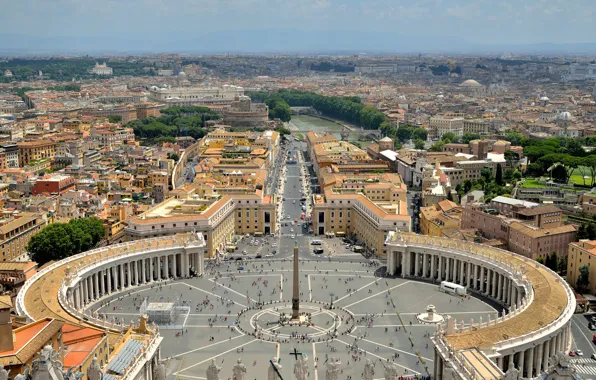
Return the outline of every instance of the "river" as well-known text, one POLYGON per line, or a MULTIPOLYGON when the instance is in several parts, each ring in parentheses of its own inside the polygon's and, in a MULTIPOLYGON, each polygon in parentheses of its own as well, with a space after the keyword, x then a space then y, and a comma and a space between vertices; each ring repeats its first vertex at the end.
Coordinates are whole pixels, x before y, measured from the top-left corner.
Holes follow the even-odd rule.
MULTIPOLYGON (((328 132, 334 134, 341 140, 341 135, 342 125, 338 123, 308 115, 293 115, 290 123, 294 126, 296 130, 303 132, 313 131, 316 132, 328 132)), ((347 141, 359 141, 359 135, 350 135, 347 141)), ((362 141, 363 146, 367 145, 368 142, 362 141)))

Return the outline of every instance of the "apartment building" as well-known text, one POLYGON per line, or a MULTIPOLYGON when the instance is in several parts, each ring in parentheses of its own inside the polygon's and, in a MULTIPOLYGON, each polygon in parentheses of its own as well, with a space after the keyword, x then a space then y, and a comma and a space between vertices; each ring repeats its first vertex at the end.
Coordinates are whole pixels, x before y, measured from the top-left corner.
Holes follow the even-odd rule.
POLYGON ((27 261, 27 245, 32 236, 39 232, 46 224, 41 215, 34 213, 25 212, 21 213, 16 213, 9 217, 0 220, 0 244, 2 252, 2 261, 27 261))
POLYGON ((441 115, 441 116, 430 117, 430 129, 433 134, 436 138, 441 139, 443 135, 449 132, 454 133, 458 137, 463 136, 464 130, 464 118, 459 116, 441 115))
POLYGON ((562 211, 556 207, 550 205, 544 206, 521 201, 505 197, 497 197, 487 205, 479 203, 468 204, 463 208, 462 228, 469 229, 477 229, 484 238, 501 240, 509 250, 533 259, 546 256, 554 252, 561 256, 567 255, 567 245, 576 240, 577 231, 573 225, 564 225, 562 221, 562 211))
POLYGON ((66 175, 54 175, 47 178, 38 179, 35 183, 32 188, 32 195, 49 194, 61 194, 75 187, 75 183, 73 177, 66 175))
POLYGON ((594 295, 596 294, 596 241, 590 241, 585 240, 577 242, 571 242, 568 247, 567 277, 566 278, 567 282, 572 286, 576 286, 580 273, 580 268, 587 265, 589 269, 589 278, 588 293, 594 295))
POLYGON ((55 156, 56 150, 56 143, 50 140, 40 140, 36 141, 19 142, 17 145, 18 151, 19 167, 27 166, 31 162, 32 162, 44 159, 51 159, 55 156))
POLYGON ((320 235, 332 233, 338 236, 350 236, 354 237, 367 247, 371 253, 380 257, 384 255, 383 244, 388 232, 397 230, 410 231, 411 225, 411 218, 408 213, 406 196, 407 190, 399 175, 386 173, 377 175, 353 174, 328 174, 320 181, 324 193, 313 195, 312 227, 315 234, 320 235))
POLYGON ((420 208, 420 233, 424 235, 435 236, 448 236, 452 231, 461 229, 462 208, 452 201, 444 200, 434 205, 420 208))

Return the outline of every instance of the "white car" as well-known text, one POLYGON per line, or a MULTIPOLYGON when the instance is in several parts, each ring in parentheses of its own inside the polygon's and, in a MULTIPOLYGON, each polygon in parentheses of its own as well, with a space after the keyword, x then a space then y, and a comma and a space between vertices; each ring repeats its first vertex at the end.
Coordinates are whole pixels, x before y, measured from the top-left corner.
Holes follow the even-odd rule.
POLYGON ((583 356, 583 352, 581 350, 577 350, 575 351, 577 356, 583 356))
MULTIPOLYGON (((292 227, 290 231, 292 234, 294 231, 294 230, 292 227)), ((292 224, 293 224, 293 223, 292 222, 292 224)))

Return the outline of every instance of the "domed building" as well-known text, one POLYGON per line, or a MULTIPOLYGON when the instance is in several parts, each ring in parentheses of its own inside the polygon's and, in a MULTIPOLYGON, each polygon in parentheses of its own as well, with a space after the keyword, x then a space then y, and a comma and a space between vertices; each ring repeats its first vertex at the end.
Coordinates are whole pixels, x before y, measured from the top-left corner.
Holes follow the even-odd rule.
POLYGON ((379 152, 381 152, 387 150, 394 150, 394 143, 392 139, 388 137, 383 137, 385 138, 380 139, 378 145, 379 143, 379 152))
POLYGON ((464 93, 470 95, 474 95, 482 93, 485 91, 485 87, 474 79, 468 79, 459 85, 459 87, 462 91, 464 93))

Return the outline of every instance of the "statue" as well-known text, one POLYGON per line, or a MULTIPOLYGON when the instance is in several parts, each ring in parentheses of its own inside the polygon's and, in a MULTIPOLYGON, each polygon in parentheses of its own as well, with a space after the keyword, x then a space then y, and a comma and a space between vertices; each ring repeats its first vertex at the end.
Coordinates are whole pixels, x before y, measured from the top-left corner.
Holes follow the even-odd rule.
POLYGON ((520 378, 520 371, 513 367, 510 367, 505 374, 505 379, 508 380, 519 380, 520 378))
POLYGON ((384 364, 384 376, 385 380, 397 380, 398 376, 398 370, 399 368, 397 364, 393 362, 390 361, 382 364, 384 364))
POLYGON ((233 368, 233 373, 232 380, 244 380, 247 370, 244 364, 242 364, 242 359, 238 358, 237 363, 233 368))
POLYGON ((9 376, 10 370, 7 371, 1 364, 0 367, 0 380, 8 380, 9 376))
POLYGON ((371 360, 367 358, 366 361, 364 368, 364 380, 373 380, 374 374, 375 374, 374 367, 374 366, 371 360))
POLYGON ((22 374, 18 374, 15 376, 15 380, 29 380, 30 367, 29 365, 25 365, 24 369, 22 374))
POLYGON ((557 367, 568 368, 569 366, 569 361, 568 357, 564 352, 560 351, 554 355, 550 357, 549 362, 549 366, 552 367, 557 367))
POLYGON ((157 363, 154 365, 153 372, 153 379, 156 380, 165 380, 166 376, 165 364, 161 363, 157 363))
POLYGON ((327 364, 326 375, 326 379, 324 380, 338 380, 338 379, 340 371, 339 365, 340 367, 341 363, 340 359, 333 357, 331 358, 330 358, 327 364))
POLYGON ((295 361, 294 369, 294 373, 296 377, 297 380, 306 380, 308 376, 308 364, 307 362, 308 358, 306 355, 302 354, 302 355, 298 357, 296 363, 295 361))
POLYGON ((102 380, 103 376, 103 374, 99 365, 98 362, 97 356, 93 356, 92 362, 88 368, 87 373, 88 380, 102 380))
POLYGON ((211 362, 206 371, 206 374, 207 380, 219 380, 219 371, 220 373, 222 367, 218 367, 215 362, 215 359, 212 359, 211 362))
POLYGON ((282 366, 279 364, 278 359, 279 358, 275 357, 270 361, 274 364, 271 365, 271 362, 268 371, 268 380, 281 380, 281 376, 277 374, 281 371, 282 366))

